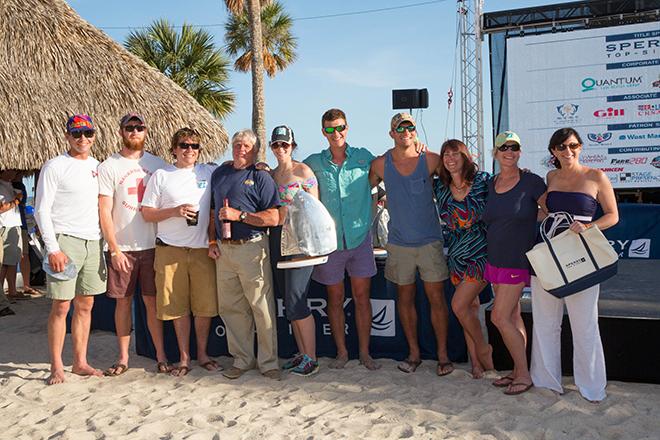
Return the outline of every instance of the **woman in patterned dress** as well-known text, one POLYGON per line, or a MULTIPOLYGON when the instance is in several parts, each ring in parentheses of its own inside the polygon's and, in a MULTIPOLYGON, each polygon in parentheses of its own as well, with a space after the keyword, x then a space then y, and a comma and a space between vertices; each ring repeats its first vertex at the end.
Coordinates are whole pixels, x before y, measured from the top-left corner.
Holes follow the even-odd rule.
POLYGON ((484 371, 493 369, 492 348, 484 338, 478 316, 479 306, 479 294, 487 284, 483 277, 487 252, 486 229, 481 217, 486 204, 489 176, 487 172, 479 172, 477 166, 472 160, 465 144, 459 140, 453 139, 443 143, 440 153, 443 162, 436 171, 440 178, 435 187, 435 195, 440 216, 447 230, 448 260, 451 282, 456 287, 452 302, 452 309, 463 328, 472 366, 472 374, 475 379, 483 377, 484 371))

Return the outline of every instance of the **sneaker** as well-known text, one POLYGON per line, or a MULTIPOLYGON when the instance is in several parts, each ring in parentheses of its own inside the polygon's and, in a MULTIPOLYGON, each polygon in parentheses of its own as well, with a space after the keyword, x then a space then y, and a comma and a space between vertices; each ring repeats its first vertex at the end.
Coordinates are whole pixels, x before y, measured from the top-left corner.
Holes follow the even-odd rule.
POLYGON ((293 358, 288 360, 282 367, 282 370, 286 371, 291 370, 298 366, 302 361, 305 355, 301 354, 295 354, 293 358))
POLYGON ((291 373, 296 375, 303 376, 310 376, 316 374, 319 370, 319 365, 317 361, 315 361, 308 356, 304 355, 303 359, 298 366, 291 370, 291 373))
POLYGON ((225 377, 229 379, 237 379, 243 375, 247 370, 244 370, 233 366, 227 370, 223 371, 221 374, 225 377))

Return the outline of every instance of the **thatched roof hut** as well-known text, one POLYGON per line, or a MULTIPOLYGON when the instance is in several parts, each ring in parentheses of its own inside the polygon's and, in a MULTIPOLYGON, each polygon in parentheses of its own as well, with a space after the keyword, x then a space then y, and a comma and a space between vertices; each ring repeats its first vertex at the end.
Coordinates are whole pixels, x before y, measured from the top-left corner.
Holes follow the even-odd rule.
POLYGON ((170 158, 169 145, 171 135, 179 128, 189 126, 197 129, 204 135, 200 161, 210 161, 221 155, 228 143, 227 134, 219 122, 184 90, 155 69, 127 51, 102 32, 85 21, 62 0, 1 0, 0 5, 0 146, 0 169, 39 169, 44 162, 68 149, 63 136, 67 117, 78 112, 92 115, 99 135, 91 153, 100 161, 119 149, 120 141, 118 133, 119 119, 131 110, 144 114, 150 128, 146 149, 165 158, 170 158))

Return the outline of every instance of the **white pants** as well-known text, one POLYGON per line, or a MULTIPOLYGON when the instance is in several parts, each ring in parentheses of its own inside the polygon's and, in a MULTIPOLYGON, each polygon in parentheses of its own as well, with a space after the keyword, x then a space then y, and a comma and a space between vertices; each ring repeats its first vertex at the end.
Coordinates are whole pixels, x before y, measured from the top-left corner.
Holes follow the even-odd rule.
POLYGON ((530 373, 534 386, 548 388, 562 394, 561 357, 561 344, 560 337, 564 302, 567 308, 573 339, 573 366, 575 383, 583 397, 592 401, 599 401, 605 399, 606 376, 605 361, 598 323, 598 301, 600 286, 598 285, 561 299, 555 297, 544 290, 536 277, 531 276, 533 325, 533 341, 530 373))

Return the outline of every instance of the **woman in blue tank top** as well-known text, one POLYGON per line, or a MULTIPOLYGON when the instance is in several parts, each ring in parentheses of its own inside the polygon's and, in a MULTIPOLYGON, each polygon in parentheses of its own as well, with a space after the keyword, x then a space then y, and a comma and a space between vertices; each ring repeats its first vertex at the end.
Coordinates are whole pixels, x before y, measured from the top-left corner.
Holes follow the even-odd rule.
MULTIPOLYGON (((560 338, 564 303, 567 309, 571 325, 574 352, 573 357, 575 383, 584 399, 597 403, 605 398, 606 377, 604 355, 598 325, 598 307, 599 285, 560 299, 543 290, 536 277, 532 276, 533 346, 530 372, 534 386, 552 389, 559 394, 563 393, 561 369, 560 338)), ((548 195, 541 198, 540 203, 545 203, 548 212, 564 211, 572 214, 575 220, 570 226, 571 231, 578 233, 595 225, 602 231, 618 223, 618 211, 613 188, 608 178, 601 170, 590 168, 579 163, 579 158, 582 148, 582 141, 578 133, 572 128, 563 128, 556 131, 550 139, 548 149, 553 157, 553 163, 557 169, 549 172, 547 176, 548 195), (591 220, 599 203, 604 214, 596 220, 591 220)))

